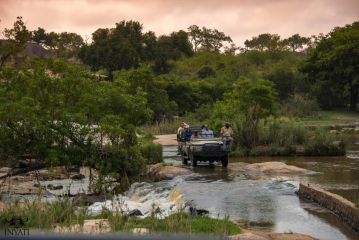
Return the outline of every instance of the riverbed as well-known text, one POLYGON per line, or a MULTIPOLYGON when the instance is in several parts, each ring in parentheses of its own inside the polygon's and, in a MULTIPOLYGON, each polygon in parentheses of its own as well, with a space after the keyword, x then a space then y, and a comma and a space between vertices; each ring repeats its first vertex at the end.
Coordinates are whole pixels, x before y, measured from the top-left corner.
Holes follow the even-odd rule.
MULTIPOLYGON (((261 158, 250 158, 230 159, 230 162, 240 161, 250 163, 277 161, 318 172, 314 174, 299 176, 271 177, 264 177, 255 178, 247 176, 243 173, 233 172, 223 168, 218 165, 213 168, 203 165, 193 169, 194 173, 190 177, 176 179, 176 184, 181 190, 185 198, 198 207, 208 210, 213 217, 227 217, 248 229, 278 232, 296 232, 310 235, 319 239, 333 240, 346 239, 354 240, 359 239, 359 235, 337 219, 332 213, 318 205, 307 201, 300 200, 296 194, 300 180, 315 184, 325 189, 341 195, 353 201, 359 199, 359 160, 342 157, 265 157, 261 158)), ((176 164, 181 164, 175 152, 176 147, 164 147, 165 162, 176 164)))

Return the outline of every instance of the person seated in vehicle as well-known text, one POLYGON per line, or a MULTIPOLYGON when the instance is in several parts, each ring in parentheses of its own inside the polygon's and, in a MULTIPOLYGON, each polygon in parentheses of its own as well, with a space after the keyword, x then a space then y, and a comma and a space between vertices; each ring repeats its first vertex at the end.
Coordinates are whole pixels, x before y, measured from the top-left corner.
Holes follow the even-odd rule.
POLYGON ((184 127, 184 129, 181 133, 181 141, 183 142, 187 142, 191 140, 192 134, 192 130, 187 123, 184 127))
POLYGON ((221 128, 220 135, 225 146, 226 146, 227 150, 231 150, 232 146, 234 132, 230 124, 231 123, 226 122, 224 126, 221 128))
POLYGON ((206 139, 210 139, 214 137, 213 131, 208 128, 208 125, 204 124, 206 125, 204 125, 201 127, 200 138, 206 139))

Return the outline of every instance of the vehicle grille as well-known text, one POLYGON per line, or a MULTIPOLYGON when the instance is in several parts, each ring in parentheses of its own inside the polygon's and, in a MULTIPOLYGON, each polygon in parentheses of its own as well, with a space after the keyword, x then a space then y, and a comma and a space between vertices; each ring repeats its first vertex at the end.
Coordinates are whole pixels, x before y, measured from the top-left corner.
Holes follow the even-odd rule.
POLYGON ((221 145, 217 144, 204 144, 203 149, 203 151, 208 152, 221 151, 221 145))

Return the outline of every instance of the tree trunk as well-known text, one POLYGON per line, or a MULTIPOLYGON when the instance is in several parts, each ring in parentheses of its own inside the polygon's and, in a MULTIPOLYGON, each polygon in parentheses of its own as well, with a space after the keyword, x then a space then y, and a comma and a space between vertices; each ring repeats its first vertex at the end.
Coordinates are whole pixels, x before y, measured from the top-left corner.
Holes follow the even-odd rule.
POLYGON ((357 107, 358 95, 358 91, 359 90, 355 89, 355 87, 352 87, 351 91, 350 92, 350 111, 356 111, 357 107))

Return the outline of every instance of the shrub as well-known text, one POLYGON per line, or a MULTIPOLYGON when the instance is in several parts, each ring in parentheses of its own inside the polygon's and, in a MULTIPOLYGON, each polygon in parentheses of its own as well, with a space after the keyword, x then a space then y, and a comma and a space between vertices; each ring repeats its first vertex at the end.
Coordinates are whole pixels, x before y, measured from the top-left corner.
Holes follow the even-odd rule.
POLYGON ((334 137, 329 133, 323 129, 318 129, 313 132, 313 134, 308 140, 305 144, 305 154, 311 156, 335 156, 344 155, 345 153, 345 143, 342 141, 335 141, 334 137))
POLYGON ((85 217, 85 211, 76 211, 76 210, 70 199, 66 198, 64 199, 59 199, 52 203, 43 203, 38 199, 33 201, 29 201, 21 202, 17 201, 9 203, 0 211, 0 227, 6 227, 12 224, 13 221, 18 221, 19 227, 23 227, 45 229, 51 229, 55 227, 55 225, 68 226, 74 224, 78 224, 82 225, 85 217))
POLYGON ((213 78, 216 74, 215 70, 211 67, 209 66, 205 66, 203 67, 199 70, 197 74, 199 78, 200 78, 204 79, 202 78, 212 77, 213 75, 213 78))
POLYGON ((162 149, 163 151, 162 145, 158 144, 150 143, 146 143, 148 144, 145 144, 140 147, 142 156, 146 161, 147 164, 153 164, 163 162, 162 149))
POLYGON ((305 95, 295 94, 294 95, 287 99, 283 105, 282 106, 282 115, 298 118, 296 117, 306 117, 310 116, 313 117, 318 116, 318 112, 320 108, 316 100, 305 95))
POLYGON ((287 123, 281 123, 277 120, 273 120, 265 125, 262 123, 259 128, 258 133, 259 131, 259 138, 261 144, 272 144, 280 146, 289 148, 295 145, 299 145, 303 144, 306 140, 308 136, 308 131, 302 126, 291 122, 287 123))

